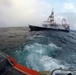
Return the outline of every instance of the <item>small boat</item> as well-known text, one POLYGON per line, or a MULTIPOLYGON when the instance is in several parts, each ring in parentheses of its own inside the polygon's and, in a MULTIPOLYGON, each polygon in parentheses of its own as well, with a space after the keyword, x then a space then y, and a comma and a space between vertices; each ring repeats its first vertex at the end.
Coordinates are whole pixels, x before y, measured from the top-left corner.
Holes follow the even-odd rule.
POLYGON ((39 72, 28 68, 23 66, 24 65, 22 65, 18 63, 17 62, 15 59, 10 56, 9 56, 3 52, 1 50, 0 53, 0 75, 39 75, 39 72))
POLYGON ((76 69, 63 69, 61 68, 55 69, 51 71, 43 71, 39 72, 35 70, 33 70, 22 65, 18 63, 15 59, 10 56, 9 56, 3 52, 1 50, 0 53, 0 75, 76 75, 76 69))
POLYGON ((57 24, 54 19, 54 13, 53 9, 50 16, 49 16, 47 21, 44 21, 42 25, 40 26, 29 25, 30 30, 33 31, 48 30, 55 30, 68 32, 70 31, 70 28, 69 23, 68 25, 65 18, 62 19, 62 24, 57 24))

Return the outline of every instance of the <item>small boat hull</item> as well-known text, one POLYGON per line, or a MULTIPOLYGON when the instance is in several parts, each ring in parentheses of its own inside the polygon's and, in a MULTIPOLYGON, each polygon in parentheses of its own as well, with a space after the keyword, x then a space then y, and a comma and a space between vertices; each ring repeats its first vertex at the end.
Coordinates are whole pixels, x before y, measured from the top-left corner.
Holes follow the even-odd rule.
POLYGON ((37 26, 29 25, 30 30, 32 31, 36 31, 49 30, 53 30, 60 31, 69 32, 71 30, 67 29, 61 29, 49 28, 41 27, 37 26))

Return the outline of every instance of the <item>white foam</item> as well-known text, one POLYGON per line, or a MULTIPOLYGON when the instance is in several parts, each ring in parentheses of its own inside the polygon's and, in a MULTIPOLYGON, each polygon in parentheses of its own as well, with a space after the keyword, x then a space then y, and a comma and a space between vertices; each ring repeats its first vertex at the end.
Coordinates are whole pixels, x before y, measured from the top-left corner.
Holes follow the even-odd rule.
POLYGON ((59 47, 52 43, 50 43, 49 46, 51 46, 53 49, 53 47, 57 49, 62 49, 62 47, 59 47))
POLYGON ((46 37, 42 35, 35 35, 31 36, 27 36, 29 37, 26 39, 33 40, 36 38, 44 38, 42 39, 47 38, 49 40, 51 38, 47 37, 46 37))
POLYGON ((65 68, 65 66, 61 64, 60 65, 60 61, 52 58, 52 57, 47 56, 43 56, 40 60, 41 63, 43 63, 44 70, 49 70, 49 71, 53 70, 57 68, 61 68, 59 67, 65 68))
POLYGON ((61 61, 58 60, 48 56, 46 53, 47 51, 47 53, 50 51, 46 50, 49 48, 49 50, 54 51, 58 48, 60 48, 55 45, 56 44, 51 43, 47 45, 37 44, 39 43, 35 43, 31 45, 26 45, 25 48, 25 52, 28 51, 28 55, 26 57, 26 62, 29 68, 31 65, 32 69, 40 71, 45 70, 51 70, 62 67, 65 68, 66 63, 65 65, 61 64, 61 61))

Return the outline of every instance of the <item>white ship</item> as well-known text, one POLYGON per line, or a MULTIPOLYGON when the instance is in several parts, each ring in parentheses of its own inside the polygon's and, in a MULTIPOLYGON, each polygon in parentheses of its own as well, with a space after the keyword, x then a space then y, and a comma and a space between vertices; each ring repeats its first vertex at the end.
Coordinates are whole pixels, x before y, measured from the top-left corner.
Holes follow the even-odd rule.
POLYGON ((47 30, 53 30, 64 31, 69 32, 70 30, 70 28, 69 23, 68 25, 65 18, 62 19, 62 24, 57 24, 55 21, 54 17, 54 13, 53 9, 50 16, 49 16, 47 21, 44 21, 42 25, 40 26, 29 25, 30 30, 34 31, 47 30))

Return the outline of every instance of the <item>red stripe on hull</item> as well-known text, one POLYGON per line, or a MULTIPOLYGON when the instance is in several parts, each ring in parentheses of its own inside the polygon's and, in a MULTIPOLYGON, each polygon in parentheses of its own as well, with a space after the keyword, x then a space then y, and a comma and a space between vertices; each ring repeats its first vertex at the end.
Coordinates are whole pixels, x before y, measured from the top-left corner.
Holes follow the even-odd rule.
POLYGON ((39 72, 38 72, 34 70, 32 70, 23 66, 16 62, 16 60, 15 60, 11 57, 9 55, 8 59, 14 64, 14 68, 23 73, 27 75, 39 75, 39 72))

